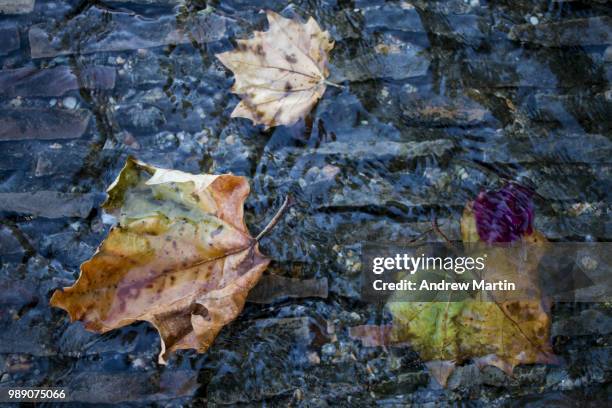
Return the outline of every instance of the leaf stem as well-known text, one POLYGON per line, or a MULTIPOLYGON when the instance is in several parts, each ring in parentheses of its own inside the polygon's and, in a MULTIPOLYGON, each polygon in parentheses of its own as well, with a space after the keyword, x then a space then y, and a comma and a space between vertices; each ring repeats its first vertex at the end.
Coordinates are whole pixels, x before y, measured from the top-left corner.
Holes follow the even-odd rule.
POLYGON ((324 84, 335 87, 342 89, 346 88, 344 86, 325 79, 323 81, 324 84))
POLYGON ((458 254, 459 250, 455 244, 443 233, 438 224, 438 222, 436 217, 435 214, 432 218, 432 228, 434 232, 438 235, 442 237, 445 242, 445 246, 451 250, 453 252, 458 254))
POLYGON ((283 203, 279 209, 273 217, 268 223, 263 230, 259 233, 255 239, 255 242, 259 242, 270 230, 272 230, 279 221, 287 209, 293 202, 293 201, 290 195, 287 195, 283 203))
POLYGON ((445 240, 447 244, 452 245, 452 243, 448 238, 442 231, 439 227, 437 220, 437 219, 434 214, 434 216, 432 218, 432 226, 433 230, 445 240))
POLYGON ((244 247, 237 249, 216 257, 210 259, 206 259, 198 261, 186 267, 187 268, 192 268, 198 266, 224 258, 244 251, 250 249, 255 245, 271 230, 272 230, 282 217, 287 208, 294 202, 290 195, 288 195, 279 209, 268 223, 264 229, 258 234, 256 238, 252 240, 250 244, 244 247))

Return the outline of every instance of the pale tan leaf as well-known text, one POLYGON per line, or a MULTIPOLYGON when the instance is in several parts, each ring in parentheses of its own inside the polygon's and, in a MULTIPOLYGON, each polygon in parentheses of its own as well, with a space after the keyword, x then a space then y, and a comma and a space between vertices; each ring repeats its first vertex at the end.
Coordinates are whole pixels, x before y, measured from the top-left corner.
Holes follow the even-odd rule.
POLYGON ((216 54, 220 61, 235 74, 235 82, 231 91, 243 97, 232 113, 232 117, 242 117, 250 119, 256 124, 262 124, 268 127, 280 125, 291 125, 307 115, 325 91, 326 85, 325 81, 329 74, 327 67, 327 54, 334 46, 328 32, 322 30, 312 17, 304 25, 268 10, 267 15, 269 26, 268 31, 254 33, 253 38, 246 40, 237 40, 237 50, 216 54))

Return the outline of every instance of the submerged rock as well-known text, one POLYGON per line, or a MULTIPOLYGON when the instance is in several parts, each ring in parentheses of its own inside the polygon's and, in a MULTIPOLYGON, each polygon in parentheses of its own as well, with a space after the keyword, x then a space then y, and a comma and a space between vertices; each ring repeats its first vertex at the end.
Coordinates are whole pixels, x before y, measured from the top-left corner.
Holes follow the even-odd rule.
POLYGON ((547 161, 561 163, 575 163, 602 164, 607 163, 612 153, 612 142, 605 135, 565 132, 552 132, 544 134, 529 134, 525 135, 509 134, 505 132, 500 132, 496 134, 486 134, 486 139, 479 141, 470 141, 467 145, 470 157, 485 163, 509 164, 526 163, 537 163, 547 161))
POLYGON ((400 47, 387 46, 383 44, 375 48, 364 49, 361 54, 340 61, 334 60, 339 72, 339 77, 337 80, 360 81, 375 79, 389 78, 397 80, 422 76, 428 72, 430 62, 422 48, 414 45, 408 45, 400 47))
POLYGON ((20 48, 21 42, 18 28, 14 25, 9 24, 0 25, 0 37, 3 41, 0 41, 0 56, 6 55, 20 48))
POLYGON ((453 99, 440 97, 433 97, 431 98, 413 98, 402 101, 402 116, 407 119, 409 124, 434 127, 439 126, 445 127, 452 126, 470 126, 481 125, 491 118, 490 112, 485 108, 469 98, 462 97, 453 99))
POLYGON ((77 217, 83 218, 87 216, 93 207, 96 195, 92 194, 82 194, 64 193, 53 191, 38 191, 29 193, 0 193, 0 212, 15 213, 25 215, 30 215, 48 218, 77 217))
POLYGON ((254 321, 227 340, 229 344, 224 344, 223 335, 215 342, 225 350, 210 350, 214 353, 220 352, 223 356, 223 363, 213 373, 208 388, 208 396, 213 403, 231 405, 259 401, 293 392, 304 383, 300 373, 317 361, 308 358, 308 351, 312 346, 324 344, 326 336, 319 324, 313 318, 303 317, 262 319, 254 321))
POLYGON ((70 391, 67 401, 94 404, 124 403, 135 402, 145 403, 149 401, 169 401, 188 396, 192 396, 198 388, 197 373, 191 370, 178 370, 168 371, 159 376, 156 372, 137 370, 118 372, 98 370, 93 368, 90 370, 86 370, 71 377, 65 385, 70 391), (91 392, 93 388, 97 392, 91 392))
POLYGON ((554 320, 552 327, 552 336, 560 336, 558 335, 569 336, 604 335, 612 334, 612 316, 608 313, 595 309, 587 309, 575 315, 568 317, 554 320))
POLYGON ((601 45, 610 44, 612 40, 611 36, 612 32, 612 18, 605 16, 599 17, 579 18, 535 25, 529 24, 522 24, 513 27, 509 34, 509 39, 525 42, 529 42, 545 46, 551 46, 555 47, 566 46, 578 46, 601 45))
POLYGON ((368 2, 358 2, 365 6, 363 12, 365 23, 365 28, 378 30, 382 29, 397 30, 414 33, 426 33, 421 21, 418 11, 411 5, 405 2, 400 4, 368 5, 368 2))
POLYGON ((161 6, 172 6, 181 4, 185 3, 185 0, 106 0, 107 3, 117 3, 136 4, 140 5, 161 6))
POLYGON ((0 0, 0 14, 26 14, 32 12, 34 8, 35 0, 0 0))
POLYGON ((149 131, 154 130, 166 123, 166 118, 162 110, 155 106, 141 104, 141 102, 133 105, 123 105, 118 107, 117 112, 117 119, 119 123, 128 128, 135 128, 149 131))
POLYGON ((0 95, 29 97, 34 96, 60 96, 71 90, 77 90, 81 88, 95 90, 110 89, 114 88, 116 75, 115 69, 111 67, 88 67, 76 72, 65 65, 52 68, 44 69, 38 69, 31 67, 6 70, 0 70, 0 95))
POLYGON ((316 279, 311 279, 305 280, 288 278, 278 275, 270 274, 262 277, 258 283, 249 293, 247 301, 255 303, 272 303, 279 300, 295 298, 305 298, 310 297, 327 298, 328 292, 328 284, 326 278, 320 280, 316 279))
POLYGON ((612 128, 612 123, 609 119, 612 104, 609 98, 605 92, 598 93, 581 91, 579 92, 563 94, 549 93, 535 93, 532 104, 526 105, 526 112, 530 119, 536 121, 558 123, 573 131, 578 132, 585 130, 590 133, 608 133, 612 128))
POLYGON ((170 15, 161 16, 155 19, 145 19, 132 13, 110 11, 95 7, 90 8, 70 21, 59 32, 53 24, 44 24, 33 26, 29 31, 29 36, 32 58, 41 58, 72 54, 84 54, 105 51, 135 50, 171 44, 196 43, 203 43, 219 40, 225 36, 225 19, 219 15, 211 14, 199 15, 190 20, 179 23, 176 16, 170 15), (83 30, 92 31, 99 30, 99 34, 94 36, 83 36, 83 30))
POLYGON ((25 251, 19 240, 15 235, 11 228, 0 224, 0 258, 6 261, 7 260, 17 261, 21 259, 25 252, 25 251))
POLYGON ((32 140, 73 139, 81 137, 86 131, 91 115, 90 111, 84 110, 75 110, 25 108, 21 109, 4 109, 0 118, 0 141, 32 140))

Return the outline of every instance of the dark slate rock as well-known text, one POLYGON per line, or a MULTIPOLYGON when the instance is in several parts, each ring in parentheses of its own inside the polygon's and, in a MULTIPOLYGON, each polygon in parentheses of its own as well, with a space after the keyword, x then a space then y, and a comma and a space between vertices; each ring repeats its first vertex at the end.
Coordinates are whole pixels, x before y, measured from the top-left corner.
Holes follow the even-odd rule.
POLYGON ((6 55, 20 48, 21 42, 18 28, 14 25, 3 24, 5 25, 0 25, 0 39, 3 39, 0 42, 0 56, 6 55))
POLYGON ((34 141, 30 140, 24 143, 5 143, 2 147, 2 152, 4 156, 0 162, 0 171, 20 170, 39 177, 54 175, 58 177, 71 177, 81 169, 78 164, 82 163, 87 155, 91 150, 91 145, 89 141, 77 139, 72 139, 63 144, 56 141, 34 141))
MULTIPOLYGON (((208 387, 208 396, 213 403, 232 405, 254 401, 260 401, 292 392, 304 382, 301 376, 297 374, 313 363, 308 360, 307 353, 308 347, 324 342, 325 335, 321 327, 314 319, 306 317, 295 317, 297 318, 262 319, 252 322, 229 340, 218 338, 215 343, 221 346, 220 351, 223 356, 223 364, 215 371, 208 387), (271 359, 263 357, 270 352, 276 357, 271 359), (247 348, 241 346, 248 343, 247 348)), ((211 353, 218 352, 211 348, 211 353)))
POLYGON ((152 6, 173 6, 185 3, 185 0, 107 0, 104 2, 109 3, 132 4, 152 6))
POLYGON ((95 90, 110 89, 114 88, 116 73, 113 67, 88 67, 76 72, 68 66, 59 66, 54 68, 44 69, 38 69, 31 67, 0 71, 0 95, 29 97, 34 96, 60 96, 69 91, 82 88, 95 90))
POLYGON ((159 343, 159 336, 156 330, 150 325, 146 323, 133 324, 104 334, 97 333, 86 330, 81 322, 69 322, 66 317, 66 325, 60 337, 57 341, 58 351, 62 354, 73 356, 78 356, 108 354, 146 354, 151 361, 160 350, 152 345, 159 343))
POLYGON ((457 42, 477 46, 487 35, 486 31, 490 25, 486 19, 478 15, 462 14, 449 14, 436 16, 429 21, 428 31, 443 38, 447 38, 457 42))
POLYGON ((568 336, 584 336, 596 334, 605 335, 612 333, 612 317, 607 313, 594 309, 587 309, 575 315, 560 319, 556 319, 553 323, 551 331, 551 336, 557 336, 561 335, 568 336))
POLYGON ((176 16, 170 15, 165 15, 155 19, 145 19, 132 13, 118 12, 112 12, 95 7, 91 7, 85 12, 74 18, 58 33, 52 24, 45 24, 34 26, 29 30, 29 36, 32 58, 41 58, 72 54, 84 54, 105 51, 115 51, 148 48, 171 44, 179 44, 195 42, 200 43, 215 41, 225 37, 225 19, 215 14, 200 15, 192 20, 179 25, 176 16), (85 27, 88 31, 97 30, 103 34, 82 38, 82 31, 85 27))
MULTIPOLYGON (((48 316, 42 316, 35 313, 31 312, 17 319, 7 313, 12 309, 5 309, 0 315, 0 354, 14 353, 17 354, 26 354, 38 356, 56 355, 56 348, 52 338, 53 326, 48 324, 48 316)), ((13 310, 14 314, 18 311, 13 310)))
POLYGON ((122 105, 117 108, 117 120, 123 127, 131 129, 138 129, 148 131, 155 130, 166 123, 166 118, 163 111, 156 106, 138 103, 131 105, 122 105))
POLYGON ((86 243, 72 231, 67 231, 55 234, 47 235, 43 237, 40 243, 40 251, 48 258, 56 259, 64 265, 68 267, 78 268, 80 264, 92 256, 94 248, 86 243))
POLYGON ((0 15, 5 14, 26 14, 32 12, 35 4, 35 0, 0 0, 0 15))
POLYGON ((437 3, 415 6, 407 2, 399 4, 388 3, 381 5, 375 5, 370 2, 364 2, 363 16, 365 21, 364 26, 368 30, 380 31, 384 30, 393 31, 399 31, 412 34, 433 34, 444 37, 449 37, 456 41, 463 43, 473 43, 485 37, 485 33, 480 28, 487 27, 486 20, 476 14, 466 14, 471 10, 468 5, 462 3, 459 7, 445 7, 445 3, 437 3), (433 13, 423 13, 422 8, 435 9, 433 13))
POLYGON ((511 50, 501 49, 498 54, 474 55, 464 60, 463 64, 467 74, 464 80, 470 85, 476 87, 504 88, 509 87, 528 87, 551 88, 559 86, 564 86, 550 68, 534 54, 522 49, 511 50))
POLYGON ((46 299, 48 287, 46 278, 28 268, 24 270, 23 265, 7 263, 0 271, 0 354, 25 354, 42 356, 55 354, 56 350, 52 334, 55 329, 49 318, 50 310, 46 303, 46 299))
POLYGON ((612 18, 605 16, 599 17, 579 18, 535 25, 529 24, 522 24, 513 27, 509 34, 509 38, 515 40, 534 43, 546 46, 558 47, 563 46, 578 46, 601 45, 610 44, 612 40, 611 36, 612 32, 612 18))
POLYGON ((38 284, 32 279, 21 279, 17 276, 18 264, 7 263, 6 266, 0 269, 0 305, 7 310, 10 308, 17 310, 27 305, 38 302, 39 296, 38 289, 38 284))
POLYGON ((3 110, 0 120, 0 141, 32 140, 33 139, 45 140, 62 139, 72 139, 81 137, 86 131, 91 115, 89 111, 83 110, 44 109, 32 108, 22 108, 20 109, 9 109, 3 110))
POLYGON ((599 163, 604 164, 609 162, 612 155, 612 142, 605 135, 565 132, 551 132, 543 134, 536 134, 518 135, 511 132, 482 132, 482 139, 464 140, 464 146, 468 148, 468 157, 487 163, 502 163, 507 164, 544 162, 553 163, 585 163, 594 164, 599 163))
POLYGON ((309 279, 305 280, 289 278, 277 275, 271 274, 263 276, 255 287, 249 293, 247 301, 255 303, 271 303, 281 300, 295 298, 306 298, 310 297, 327 298, 328 292, 328 283, 326 278, 322 279, 309 279))
POLYGON ((4 261, 10 260, 17 261, 21 259, 25 252, 23 247, 14 233, 8 226, 0 225, 0 259, 4 261))
POLYGON ((580 131, 584 129, 592 133, 599 132, 609 132, 612 128, 612 123, 609 118, 612 112, 612 102, 609 97, 605 92, 597 93, 585 92, 581 92, 564 94, 546 93, 537 93, 534 97, 534 104, 528 107, 527 113, 529 117, 535 121, 559 123, 569 129, 580 131))
POLYGON ((38 191, 29 193, 0 193, 0 212, 6 212, 50 218, 75 217, 84 218, 88 216, 96 200, 96 194, 63 193, 54 191, 38 191))
POLYGON ((535 220, 535 227, 550 239, 571 239, 577 236, 588 236, 607 241, 612 239, 612 222, 608 216, 595 216, 587 214, 585 215, 570 217, 554 217, 538 216, 535 220))
POLYGON ((365 23, 365 28, 378 30, 382 29, 393 30, 397 30, 414 33, 424 33, 426 32, 421 22, 421 19, 416 9, 408 3, 398 4, 387 4, 375 6, 368 6, 366 2, 363 12, 365 23))
POLYGON ((463 97, 454 98, 434 97, 428 98, 405 98, 402 102, 402 115, 410 125, 423 125, 431 127, 466 126, 472 126, 481 125, 492 119, 491 113, 487 109, 471 99, 463 97))
POLYGON ((285 148, 281 153, 289 154, 299 156, 302 160, 311 155, 316 156, 320 155, 325 156, 343 157, 352 160, 388 160, 392 159, 407 160, 413 160, 418 157, 429 156, 441 157, 451 151, 454 147, 454 143, 450 140, 444 139, 419 142, 392 142, 388 141, 372 142, 364 142, 357 144, 339 141, 327 143, 317 148, 309 149, 285 148))
POLYGON ((398 80, 422 76, 427 74, 430 64, 427 55, 423 49, 415 45, 408 44, 399 48, 389 47, 384 46, 373 49, 372 48, 364 49, 362 53, 351 58, 333 61, 336 66, 338 71, 336 81, 361 81, 375 79, 389 78, 398 80))
POLYGON ((88 142, 77 140, 64 145, 54 146, 50 148, 43 149, 37 153, 32 154, 28 159, 31 160, 30 169, 36 177, 54 176, 58 178, 71 178, 81 169, 74 163, 83 163, 86 157, 91 150, 91 147, 88 142))
POLYGON ((94 404, 100 404, 137 402, 144 403, 148 401, 162 401, 173 400, 184 397, 192 396, 198 388, 197 377, 197 372, 190 370, 179 370, 167 371, 159 375, 155 372, 139 370, 126 371, 120 372, 93 370, 85 370, 69 378, 66 388, 70 390, 67 401, 94 404), (97 390, 92 393, 92 389, 97 390))

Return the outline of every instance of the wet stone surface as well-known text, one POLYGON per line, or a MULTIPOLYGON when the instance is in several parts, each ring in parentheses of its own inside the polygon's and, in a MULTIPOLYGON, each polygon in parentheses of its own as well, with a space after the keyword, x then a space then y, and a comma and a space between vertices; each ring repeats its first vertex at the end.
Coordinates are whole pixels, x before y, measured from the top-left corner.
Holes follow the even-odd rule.
POLYGON ((537 191, 535 226, 554 241, 611 240, 610 195, 612 42, 609 4, 597 1, 294 1, 193 1, 189 0, 23 1, 0 3, 0 386, 63 386, 72 391, 74 402, 182 405, 356 406, 387 405, 443 406, 463 402, 479 406, 573 406, 586 400, 602 407, 608 399, 610 383, 610 306, 605 304, 553 304, 553 345, 561 364, 519 366, 511 378, 492 366, 481 371, 468 361, 450 377, 448 389, 436 387, 414 349, 366 347, 348 337, 349 326, 385 323, 390 317, 378 306, 360 301, 360 247, 366 240, 407 241, 419 236, 438 241, 430 229, 433 216, 449 239, 459 239, 458 224, 464 204, 483 189, 495 188, 510 178, 537 191), (73 284, 80 263, 91 256, 110 228, 99 207, 105 189, 115 177, 129 154, 157 166, 198 173, 230 172, 249 177, 253 189, 245 208, 250 231, 260 231, 288 193, 297 203, 262 243, 262 251, 274 260, 268 272, 283 278, 266 278, 237 320, 225 327, 208 353, 178 352, 165 367, 157 364, 159 341, 155 330, 144 322, 100 335, 90 333, 47 304, 53 289, 73 284), (240 98, 229 92, 233 79, 213 55, 233 48, 236 40, 266 27, 261 8, 303 18, 312 15, 337 42, 330 56, 331 78, 345 88, 329 88, 310 116, 294 126, 266 130, 229 115, 240 98))

